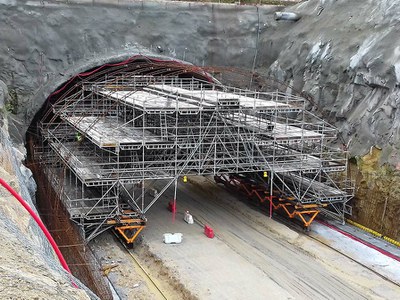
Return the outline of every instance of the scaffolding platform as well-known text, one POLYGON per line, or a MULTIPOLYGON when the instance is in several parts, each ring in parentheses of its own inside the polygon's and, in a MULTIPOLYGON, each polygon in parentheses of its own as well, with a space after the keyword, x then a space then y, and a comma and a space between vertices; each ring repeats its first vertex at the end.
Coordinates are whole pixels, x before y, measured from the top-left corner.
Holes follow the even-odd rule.
MULTIPOLYGON (((82 183, 89 187, 94 186, 108 186, 113 184, 118 181, 124 184, 133 184, 143 179, 143 175, 147 179, 159 178, 160 179, 165 179, 173 177, 172 175, 165 171, 158 165, 147 167, 145 176, 141 168, 142 162, 131 162, 128 167, 125 167, 123 172, 118 170, 119 164, 117 161, 109 161, 99 160, 100 156, 95 154, 95 151, 90 151, 91 148, 83 146, 77 142, 60 143, 54 142, 49 142, 50 146, 82 183)), ((129 164, 127 163, 122 163, 126 166, 129 164)))
POLYGON ((97 117, 89 116, 87 117, 66 117, 65 120, 78 131, 85 134, 93 143, 102 148, 112 147, 113 148, 118 147, 135 146, 140 146, 148 144, 158 144, 164 142, 149 131, 142 128, 136 128, 129 124, 125 124, 121 122, 120 118, 108 116, 97 117))
POLYGON ((204 103, 211 104, 215 106, 219 104, 228 105, 238 105, 243 108, 248 109, 256 109, 263 112, 266 111, 273 111, 277 110, 282 111, 291 111, 289 112, 301 111, 301 108, 281 102, 272 100, 274 97, 282 101, 287 100, 283 97, 280 97, 280 93, 272 93, 269 95, 270 100, 257 98, 253 97, 216 90, 197 90, 193 89, 191 90, 174 86, 166 85, 149 85, 147 90, 151 91, 155 90, 164 92, 179 97, 184 97, 198 101, 200 103, 204 103))
POLYGON ((321 159, 311 155, 303 155, 300 153, 297 154, 300 156, 296 156, 295 152, 290 154, 290 156, 285 156, 277 158, 274 160, 269 161, 270 170, 271 169, 278 173, 283 173, 287 172, 300 171, 304 173, 311 173, 316 172, 322 168, 324 168, 324 172, 328 173, 333 172, 342 172, 346 170, 346 163, 343 157, 341 161, 337 160, 325 161, 321 159))
POLYGON ((257 117, 249 114, 241 113, 235 113, 226 119, 238 126, 243 126, 259 132, 270 135, 271 138, 283 141, 296 140, 294 141, 303 140, 312 140, 331 139, 336 138, 336 131, 333 127, 326 123, 316 124, 311 124, 294 120, 289 121, 282 118, 278 118, 272 115, 267 118, 264 116, 257 117))
POLYGON ((296 190, 299 201, 304 204, 309 203, 330 203, 343 202, 346 198, 348 196, 346 192, 334 186, 331 186, 323 182, 320 182, 318 178, 308 178, 295 173, 283 173, 278 175, 281 179, 287 185, 292 185, 292 188, 296 190))
POLYGON ((173 113, 176 111, 198 113, 199 109, 199 106, 186 102, 177 100, 170 97, 170 98, 155 94, 144 91, 125 91, 122 90, 118 91, 100 91, 98 92, 104 96, 110 97, 119 101, 123 101, 124 104, 131 106, 136 109, 145 110, 150 113, 173 113))
POLYGON ((277 91, 258 92, 226 86, 196 78, 182 78, 178 76, 157 76, 141 75, 131 71, 121 75, 101 77, 95 80, 78 82, 71 91, 58 97, 39 124, 41 138, 37 142, 41 149, 35 156, 45 169, 64 168, 64 172, 56 172, 50 178, 59 189, 75 191, 71 194, 64 193, 65 203, 72 219, 84 228, 85 237, 89 240, 106 229, 113 227, 126 239, 132 242, 145 225, 145 214, 168 188, 177 189, 179 178, 194 175, 210 175, 228 179, 230 185, 235 185, 238 179, 250 195, 258 195, 261 202, 269 201, 275 208, 285 210, 290 218, 297 216, 309 226, 319 211, 332 208, 335 215, 343 219, 353 192, 346 187, 347 153, 340 148, 328 147, 328 142, 334 140, 337 132, 335 128, 305 109, 305 98, 277 91), (255 187, 243 177, 236 177, 232 174, 244 174, 250 178, 264 173, 263 184, 269 187, 261 194, 257 194, 259 187, 255 187), (152 182, 163 180, 164 187, 159 190, 152 189, 152 182), (68 185, 61 185, 61 173, 69 179, 68 185))

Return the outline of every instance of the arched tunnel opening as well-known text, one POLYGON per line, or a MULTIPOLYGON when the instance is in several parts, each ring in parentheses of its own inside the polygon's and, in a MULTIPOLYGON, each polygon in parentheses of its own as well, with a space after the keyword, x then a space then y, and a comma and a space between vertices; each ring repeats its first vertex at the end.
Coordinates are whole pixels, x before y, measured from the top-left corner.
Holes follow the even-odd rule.
MULTIPOLYGON (((92 201, 86 209, 96 208, 97 217, 84 220, 81 215, 73 215, 73 205, 68 205, 68 201, 76 195, 78 183, 82 178, 72 170, 72 166, 68 164, 68 158, 59 157, 55 159, 54 152, 46 151, 51 149, 49 140, 43 134, 43 126, 49 125, 58 126, 62 123, 61 110, 57 111, 55 107, 67 98, 74 98, 78 93, 83 99, 91 93, 81 88, 97 83, 121 84, 125 77, 131 78, 136 76, 146 78, 174 78, 178 79, 196 78, 206 83, 212 80, 210 76, 198 67, 180 62, 145 57, 139 55, 120 62, 104 64, 75 75, 58 87, 51 93, 35 116, 27 132, 26 138, 27 148, 27 165, 32 171, 38 186, 36 204, 41 216, 55 239, 68 263, 73 274, 102 299, 112 299, 112 293, 102 273, 101 266, 88 246, 86 238, 92 227, 100 229, 97 234, 113 226, 106 225, 104 230, 101 223, 108 219, 120 226, 115 228, 125 228, 119 231, 130 241, 134 239, 143 227, 145 220, 144 216, 137 218, 137 214, 133 214, 136 218, 132 218, 132 214, 111 214, 112 210, 99 215, 97 210, 112 206, 120 208, 116 200, 122 192, 118 189, 109 192, 114 194, 114 199, 107 198, 102 201, 100 208, 92 201), (86 232, 85 224, 89 228, 86 232), (65 182, 68 176, 69 183, 65 182), (127 218, 126 223, 123 218, 127 218)), ((94 197, 99 201, 109 186, 98 182, 98 185, 84 187, 81 182, 81 195, 78 199, 94 197)), ((77 140, 78 130, 73 130, 73 135, 63 132, 62 144, 77 142, 77 147, 90 147, 87 142, 77 140)), ((97 117, 105 117, 111 113, 106 109, 101 112, 97 112, 97 117)), ((85 107, 88 111, 79 113, 81 117, 93 115, 89 111, 95 107, 89 108, 85 107)), ((144 82, 136 82, 143 88, 144 82)))
POLYGON ((224 82, 229 82, 235 86, 224 84, 210 75, 211 68, 201 68, 181 62, 136 56, 124 61, 102 65, 74 76, 51 93, 35 117, 27 133, 28 163, 38 183, 38 209, 61 248, 74 274, 103 299, 112 296, 100 272, 96 260, 87 246, 88 242, 106 230, 113 229, 129 244, 133 243, 147 223, 146 213, 167 189, 174 189, 174 195, 169 204, 172 211, 176 210, 177 181, 192 176, 213 176, 217 182, 256 201, 267 208, 271 214, 273 210, 280 211, 290 218, 297 218, 307 229, 320 212, 343 218, 350 209, 347 203, 352 197, 353 193, 344 174, 347 169, 347 155, 345 150, 329 147, 329 142, 336 139, 336 129, 307 110, 308 100, 284 86, 263 82, 259 77, 231 70, 222 70, 218 75, 225 74, 224 82), (154 182, 160 183, 155 189, 154 182))

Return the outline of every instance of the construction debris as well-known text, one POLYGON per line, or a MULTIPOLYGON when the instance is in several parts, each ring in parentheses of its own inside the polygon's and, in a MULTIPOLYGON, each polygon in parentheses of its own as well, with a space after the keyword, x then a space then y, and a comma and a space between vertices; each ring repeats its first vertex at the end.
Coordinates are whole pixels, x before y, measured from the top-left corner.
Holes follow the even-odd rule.
POLYGON ((117 266, 118 268, 118 264, 113 264, 109 265, 105 265, 102 267, 102 271, 104 276, 108 276, 108 275, 112 269, 116 268, 117 266))

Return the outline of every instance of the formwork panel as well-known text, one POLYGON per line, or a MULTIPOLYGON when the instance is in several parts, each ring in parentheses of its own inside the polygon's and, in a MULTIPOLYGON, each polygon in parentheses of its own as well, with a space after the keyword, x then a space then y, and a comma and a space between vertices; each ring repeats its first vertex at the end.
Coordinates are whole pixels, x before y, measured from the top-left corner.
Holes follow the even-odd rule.
MULTIPOLYGON (((144 213, 159 199, 168 188, 176 189, 178 180, 183 176, 202 175, 245 174, 250 177, 264 174, 263 185, 269 187, 271 195, 281 195, 293 205, 318 205, 339 207, 338 203, 347 203, 352 196, 332 174, 347 171, 347 153, 339 148, 328 147, 327 142, 336 138, 336 129, 332 126, 305 110, 305 100, 301 97, 276 91, 263 93, 226 86, 193 78, 142 76, 125 74, 82 83, 76 85, 71 93, 67 93, 52 104, 52 108, 40 124, 42 139, 42 153, 51 153, 49 157, 40 153, 38 157, 44 167, 65 167, 76 180, 67 189, 79 189, 83 192, 79 196, 65 195, 65 203, 73 219, 85 228, 86 236, 91 238, 112 226, 120 226, 120 232, 124 228, 143 228, 145 221, 144 213), (157 180, 165 182, 165 187, 158 191, 151 189, 151 183, 157 180), (92 190, 99 194, 90 196, 92 190)), ((342 217, 344 211, 336 213, 342 217)))

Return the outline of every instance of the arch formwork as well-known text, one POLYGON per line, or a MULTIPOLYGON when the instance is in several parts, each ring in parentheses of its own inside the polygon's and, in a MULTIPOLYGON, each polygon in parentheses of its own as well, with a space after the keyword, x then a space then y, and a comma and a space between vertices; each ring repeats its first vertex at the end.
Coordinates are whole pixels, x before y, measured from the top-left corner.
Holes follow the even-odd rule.
POLYGON ((86 239, 90 240, 107 229, 114 228, 122 234, 128 243, 132 243, 146 224, 145 214, 169 187, 175 188, 175 196, 179 177, 195 175, 212 175, 227 186, 239 189, 276 209, 286 211, 289 217, 299 217, 307 228, 322 209, 343 219, 345 213, 351 213, 351 208, 347 204, 353 193, 346 176, 347 164, 347 153, 340 149, 329 148, 328 143, 336 137, 336 128, 305 110, 305 99, 281 91, 259 92, 226 86, 214 81, 199 68, 173 62, 141 60, 104 69, 79 79, 63 87, 62 95, 53 101, 39 123, 41 139, 36 145, 34 154, 68 211, 71 219, 81 227, 86 239), (155 190, 152 185, 157 179, 165 184, 161 190, 155 190))

